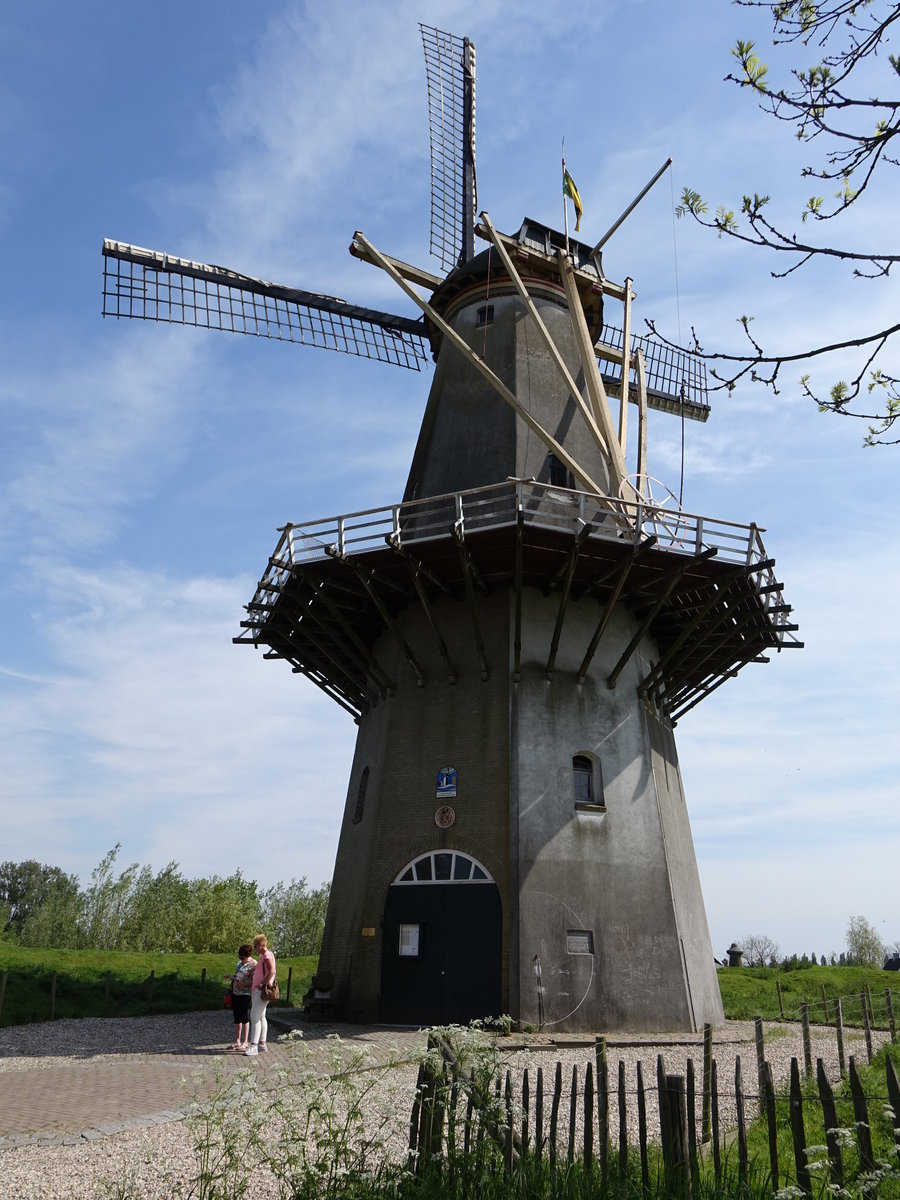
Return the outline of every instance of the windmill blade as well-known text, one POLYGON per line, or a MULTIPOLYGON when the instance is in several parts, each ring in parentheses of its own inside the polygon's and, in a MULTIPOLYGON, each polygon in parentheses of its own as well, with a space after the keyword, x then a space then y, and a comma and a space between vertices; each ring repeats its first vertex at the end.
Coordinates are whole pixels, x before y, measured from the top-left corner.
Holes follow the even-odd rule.
POLYGON ((298 290, 208 265, 107 239, 103 243, 104 268, 103 315, 189 325, 298 343, 338 351, 417 370, 427 361, 430 351, 422 319, 416 320, 348 304, 341 299, 298 290))
POLYGON ((431 251, 447 270, 474 257, 474 232, 477 195, 475 176, 475 47, 470 41, 419 23, 426 64, 431 156, 431 251))
MULTIPOLYGON (((667 346, 647 336, 631 338, 632 350, 641 349, 645 359, 647 400, 647 407, 704 422, 708 419, 710 411, 705 363, 690 353, 667 346)), ((604 324, 599 341, 594 346, 601 369, 601 375, 607 388, 617 392, 621 390, 623 330, 604 324)))

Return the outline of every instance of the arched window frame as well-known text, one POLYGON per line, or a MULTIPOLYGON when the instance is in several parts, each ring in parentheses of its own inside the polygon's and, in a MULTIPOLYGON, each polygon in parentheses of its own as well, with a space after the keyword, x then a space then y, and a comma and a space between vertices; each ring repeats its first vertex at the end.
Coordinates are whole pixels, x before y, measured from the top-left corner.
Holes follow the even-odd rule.
POLYGON ((394 886, 406 886, 426 884, 446 884, 463 883, 486 884, 494 883, 492 876, 485 866, 472 856, 461 851, 447 850, 434 850, 418 856, 404 866, 393 881, 394 886), (449 858, 449 875, 443 860, 449 858))

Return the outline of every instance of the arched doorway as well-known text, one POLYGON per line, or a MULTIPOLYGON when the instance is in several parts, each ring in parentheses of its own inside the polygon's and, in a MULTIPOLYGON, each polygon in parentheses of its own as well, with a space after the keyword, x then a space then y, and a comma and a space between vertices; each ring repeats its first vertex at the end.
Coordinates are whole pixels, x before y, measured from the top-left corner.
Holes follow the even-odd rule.
POLYGON ((386 1022, 409 1024, 466 1023, 474 1019, 500 1015, 501 989, 502 914, 499 890, 484 866, 468 855, 458 851, 442 850, 422 854, 406 866, 398 875, 389 890, 383 922, 381 1017, 386 1022))

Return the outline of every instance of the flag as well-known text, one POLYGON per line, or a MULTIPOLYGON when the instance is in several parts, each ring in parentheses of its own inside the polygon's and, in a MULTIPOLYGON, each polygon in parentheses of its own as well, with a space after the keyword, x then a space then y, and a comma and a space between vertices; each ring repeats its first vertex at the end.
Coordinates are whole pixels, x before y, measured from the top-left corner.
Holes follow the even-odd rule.
POLYGON ((583 207, 579 192, 574 182, 567 169, 564 168, 563 187, 564 196, 568 196, 572 201, 575 209, 576 217, 576 222, 575 231, 579 232, 580 221, 583 211, 583 207))

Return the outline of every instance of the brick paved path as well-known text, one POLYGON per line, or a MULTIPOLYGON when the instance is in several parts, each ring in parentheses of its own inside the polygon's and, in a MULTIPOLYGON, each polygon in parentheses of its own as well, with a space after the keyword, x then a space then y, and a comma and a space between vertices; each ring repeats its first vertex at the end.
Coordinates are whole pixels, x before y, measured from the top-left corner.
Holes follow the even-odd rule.
MULTIPOLYGON (((268 1053, 255 1059, 224 1051, 221 1045, 119 1055, 112 1061, 79 1060, 64 1065, 26 1066, 3 1075, 0 1090, 0 1149, 41 1142, 74 1143, 102 1137, 119 1131, 176 1120, 189 1095, 203 1098, 220 1073, 246 1068, 264 1071, 287 1056, 287 1049, 272 1040, 268 1053), (189 1093, 185 1092, 181 1081, 189 1079, 189 1093)), ((378 1058, 396 1045, 413 1054, 426 1042, 424 1032, 367 1026, 304 1026, 304 1043, 321 1045, 330 1033, 338 1033, 343 1040, 368 1047, 378 1058)))

